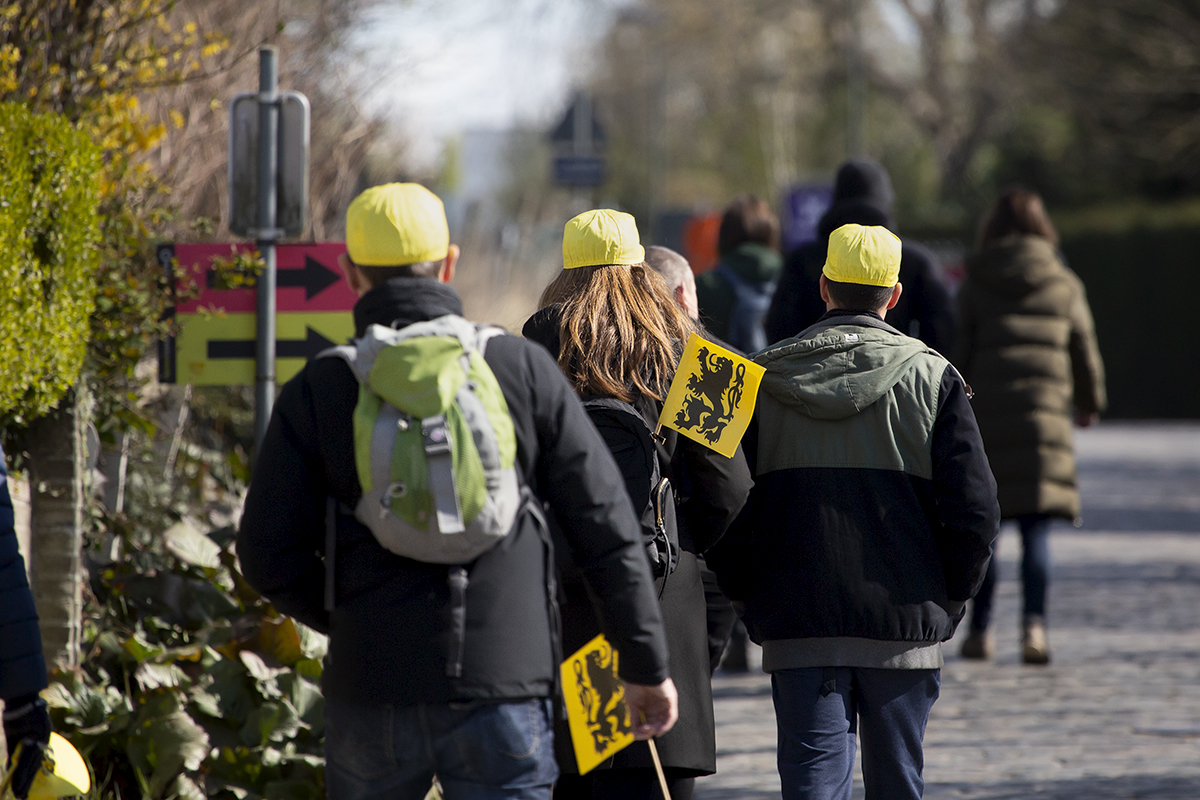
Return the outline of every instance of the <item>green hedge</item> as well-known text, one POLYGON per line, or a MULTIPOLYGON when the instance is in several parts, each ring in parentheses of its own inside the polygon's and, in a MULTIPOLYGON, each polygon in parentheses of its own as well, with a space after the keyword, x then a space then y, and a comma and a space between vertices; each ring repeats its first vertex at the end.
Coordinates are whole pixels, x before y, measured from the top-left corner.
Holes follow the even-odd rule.
POLYGON ((85 354, 94 299, 100 229, 98 216, 100 152, 87 136, 58 115, 34 115, 20 105, 0 102, 0 415, 18 420, 39 416, 54 406, 79 376, 85 354))
POLYGON ((1139 227, 1107 232, 1076 232, 1062 240, 1062 248, 1068 263, 1084 281, 1095 320, 1100 347, 1105 361, 1110 407, 1109 418, 1200 418, 1200 356, 1197 352, 1198 329, 1196 308, 1200 275, 1200 226, 1192 225, 1181 227, 1139 227))

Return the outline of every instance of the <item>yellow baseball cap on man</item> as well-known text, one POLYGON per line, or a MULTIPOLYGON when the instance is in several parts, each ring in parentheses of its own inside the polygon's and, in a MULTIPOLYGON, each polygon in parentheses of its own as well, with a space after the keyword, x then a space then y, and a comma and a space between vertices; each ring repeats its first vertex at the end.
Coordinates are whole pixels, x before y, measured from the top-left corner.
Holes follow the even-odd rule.
POLYGON ((563 240, 563 269, 605 265, 636 265, 645 262, 645 254, 633 216, 627 213, 606 209, 596 209, 579 214, 566 223, 563 240))
POLYGON ((832 281, 882 287, 893 287, 898 281, 902 249, 901 240, 884 226, 865 226, 851 223, 839 227, 830 234, 826 263, 823 268, 824 277, 832 281))
POLYGON ((415 183, 390 183, 369 188, 356 197, 348 207, 346 219, 346 246, 350 258, 356 265, 372 267, 388 267, 440 260, 446 257, 449 247, 449 232, 442 200, 424 187, 415 183))

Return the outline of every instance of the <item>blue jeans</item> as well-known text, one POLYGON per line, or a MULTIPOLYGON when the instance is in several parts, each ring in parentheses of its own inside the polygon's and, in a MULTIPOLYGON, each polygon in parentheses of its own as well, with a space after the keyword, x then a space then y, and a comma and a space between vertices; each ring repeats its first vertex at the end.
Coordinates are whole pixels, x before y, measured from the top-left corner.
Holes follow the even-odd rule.
MULTIPOLYGON (((1021 574, 1023 589, 1023 617, 1045 617, 1046 603, 1050 566, 1049 536, 1052 518, 1042 515, 1025 515, 1017 518, 1022 540, 1021 574)), ((972 604, 970 627, 977 631, 986 630, 990 622, 994 591, 998 577, 998 559, 994 554, 988 566, 984 581, 972 604)))
POLYGON ((327 795, 331 800, 423 800, 436 774, 447 800, 550 800, 552 787, 558 773, 553 747, 550 699, 533 699, 517 702, 403 706, 361 706, 327 701, 325 746, 327 795))
POLYGON ((778 764, 784 800, 850 800, 858 734, 862 737, 863 752, 862 765, 866 800, 917 800, 923 793, 923 738, 930 710, 940 691, 940 670, 902 670, 839 667, 776 670, 771 676, 778 731, 778 764))

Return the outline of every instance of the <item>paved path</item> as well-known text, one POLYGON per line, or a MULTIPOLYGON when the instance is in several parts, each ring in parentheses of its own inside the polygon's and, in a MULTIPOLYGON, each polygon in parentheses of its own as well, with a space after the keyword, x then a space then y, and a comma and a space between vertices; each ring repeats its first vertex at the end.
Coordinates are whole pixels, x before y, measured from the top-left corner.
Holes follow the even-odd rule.
MULTIPOLYGON (((935 705, 926 736, 926 798, 933 800, 1055 798, 1066 800, 1200 800, 1200 424, 1113 424, 1079 432, 1077 440, 1084 511, 1083 527, 1057 526, 1051 539, 1053 566, 1049 603, 1053 663, 1046 667, 1021 665, 1019 655, 1019 536, 1006 526, 998 549, 1002 572, 993 615, 998 657, 991 663, 965 662, 956 655, 964 630, 947 648, 940 700, 935 705)), ((718 677, 715 681, 719 773, 697 782, 696 800, 779 798, 773 710, 768 677, 757 674, 718 677)), ((861 782, 856 775, 855 798, 862 797, 861 782)))

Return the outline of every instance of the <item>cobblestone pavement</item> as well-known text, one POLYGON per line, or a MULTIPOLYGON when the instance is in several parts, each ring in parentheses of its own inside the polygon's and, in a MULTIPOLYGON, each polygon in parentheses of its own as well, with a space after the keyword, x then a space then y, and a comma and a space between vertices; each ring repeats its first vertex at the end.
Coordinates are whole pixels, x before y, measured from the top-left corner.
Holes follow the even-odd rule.
MULTIPOLYGON (((1006 525, 998 549, 1002 573, 993 616, 997 655, 992 663, 965 662, 957 654, 966 625, 947 647, 940 699, 935 705, 925 739, 926 799, 1015 800, 1022 798, 1200 800, 1200 424, 1105 423, 1077 434, 1084 513, 1083 527, 1056 526, 1051 539, 1053 565, 1048 608, 1053 663, 1044 667, 1022 665, 1019 654, 1019 536, 1006 525)), ((768 677, 757 672, 743 676, 718 676, 715 681, 719 773, 696 782, 696 800, 780 797, 775 761, 775 729, 768 677)), ((855 798, 862 798, 861 781, 856 774, 855 798)))

